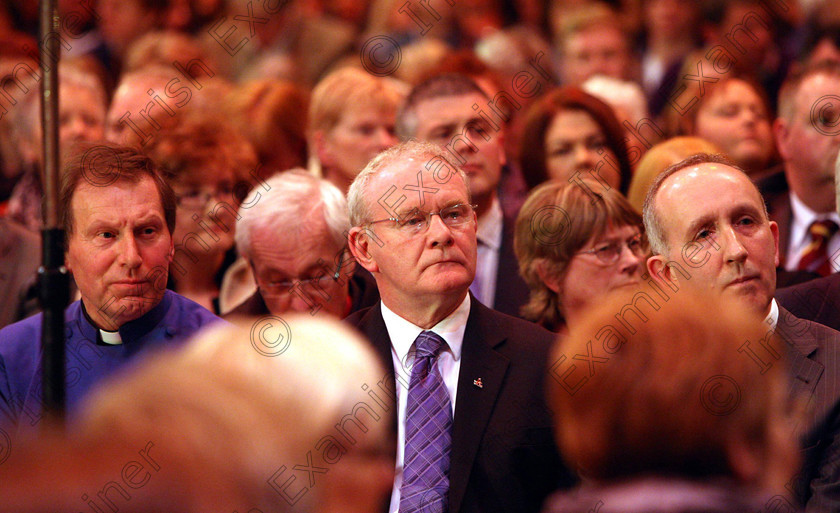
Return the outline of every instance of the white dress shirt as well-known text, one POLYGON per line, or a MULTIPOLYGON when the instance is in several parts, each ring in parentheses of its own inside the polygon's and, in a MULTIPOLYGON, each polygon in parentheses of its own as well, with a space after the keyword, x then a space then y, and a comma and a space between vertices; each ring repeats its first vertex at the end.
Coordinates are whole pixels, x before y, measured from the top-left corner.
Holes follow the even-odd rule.
MULTIPOLYGON (((820 214, 815 212, 807 206, 791 190, 790 197, 792 216, 790 231, 790 237, 786 255, 785 268, 790 271, 797 270, 802 253, 812 240, 809 230, 810 225, 815 221, 829 219, 840 225, 840 216, 835 212, 820 214)), ((840 272, 840 258, 831 258, 840 248, 840 230, 829 239, 827 250, 831 265, 832 272, 840 272)))
MULTIPOLYGON (((388 308, 385 304, 381 303, 382 316, 392 344, 391 350, 395 372, 398 415, 398 429, 395 479, 389 511, 394 513, 399 510, 404 454, 407 395, 415 353, 414 342, 418 335, 424 330, 401 317, 388 308)), ((463 340, 470 309, 470 297, 467 293, 464 299, 457 309, 430 329, 445 340, 448 347, 443 348, 437 358, 438 367, 449 394, 454 418, 458 378, 460 369, 463 340)))
POLYGON ((498 198, 495 198, 487 212, 477 220, 477 252, 476 275, 474 279, 474 284, 470 289, 479 301, 486 306, 493 309, 495 296, 499 261, 499 255, 502 242, 503 230, 503 212, 498 198))
POLYGON ((770 327, 771 331, 775 332, 778 323, 778 319, 780 314, 779 307, 774 297, 771 301, 770 311, 765 319, 765 323, 770 327))

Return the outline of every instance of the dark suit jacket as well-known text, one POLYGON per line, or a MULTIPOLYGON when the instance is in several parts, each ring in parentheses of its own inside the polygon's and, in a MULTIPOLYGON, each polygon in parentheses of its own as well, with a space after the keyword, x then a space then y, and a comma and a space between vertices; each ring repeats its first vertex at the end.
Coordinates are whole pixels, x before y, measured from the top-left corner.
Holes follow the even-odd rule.
MULTIPOLYGON (((545 497, 555 488, 572 486, 575 480, 561 463, 553 438, 551 415, 546 405, 544 394, 549 350, 554 339, 553 334, 531 323, 488 309, 472 297, 471 309, 466 326, 457 392, 453 430, 449 501, 451 513, 538 512, 545 497), (481 377, 482 388, 473 383, 481 377)), ((393 370, 391 343, 381 312, 381 304, 349 316, 346 321, 357 326, 373 343, 387 369, 393 370)))
POLYGON ((835 273, 826 277, 822 277, 793 286, 777 290, 776 296, 778 303, 797 317, 822 324, 836 330, 840 331, 840 273, 835 273))
POLYGON ((796 431, 802 448, 802 470, 794 484, 796 494, 806 506, 808 512, 840 512, 840 333, 824 326, 795 316, 780 306, 780 314, 776 332, 786 344, 792 395, 807 402, 807 416, 796 431))
POLYGON ((499 254, 496 284, 493 309, 512 316, 520 317, 519 309, 529 300, 530 291, 527 285, 519 274, 519 268, 513 247, 515 219, 507 216, 503 219, 503 234, 499 254))

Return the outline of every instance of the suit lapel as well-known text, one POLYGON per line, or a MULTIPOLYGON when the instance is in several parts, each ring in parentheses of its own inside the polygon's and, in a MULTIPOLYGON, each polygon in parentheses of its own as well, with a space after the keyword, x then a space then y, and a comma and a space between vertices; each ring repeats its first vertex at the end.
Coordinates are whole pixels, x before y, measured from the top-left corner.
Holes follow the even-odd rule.
MULTIPOLYGON (((819 345, 814 333, 810 328, 811 322, 798 318, 780 306, 777 332, 786 345, 789 369, 789 374, 791 378, 790 388, 791 398, 803 397, 813 408, 815 390, 824 373, 824 366, 811 358, 819 345), (803 326, 808 328, 803 330, 803 326)), ((802 428, 808 429, 808 426, 799 426, 797 432, 802 432, 802 428)))
MULTIPOLYGON (((493 350, 506 340, 493 332, 486 320, 487 308, 471 295, 471 309, 465 330, 456 400, 455 417, 453 422, 452 451, 450 466, 450 511, 455 512, 459 511, 477 452, 502 386, 509 362, 505 357, 493 350), (481 387, 472 383, 481 377, 481 387)), ((376 303, 360 320, 358 324, 363 334, 367 336, 386 368, 394 373, 390 339, 381 312, 381 303, 376 303)))
POLYGON ((509 362, 493 349, 504 342, 504 338, 494 335, 484 321, 486 308, 472 297, 472 306, 465 332, 457 392, 452 442, 453 448, 450 469, 450 511, 459 511, 477 452, 502 386, 509 362), (480 378, 480 386, 474 383, 480 378))
POLYGON ((394 367, 392 355, 391 342, 386 325, 382 316, 381 305, 379 301, 371 307, 359 321, 358 326, 361 331, 368 339, 371 343, 385 369, 394 374, 394 367))

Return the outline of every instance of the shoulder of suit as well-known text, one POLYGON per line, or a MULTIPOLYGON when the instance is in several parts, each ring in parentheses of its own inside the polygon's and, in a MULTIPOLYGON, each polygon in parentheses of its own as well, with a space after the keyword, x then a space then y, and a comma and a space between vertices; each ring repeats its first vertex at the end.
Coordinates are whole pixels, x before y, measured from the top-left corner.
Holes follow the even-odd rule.
POLYGON ((504 337, 515 343, 549 345, 553 343, 557 335, 536 324, 489 308, 476 302, 480 306, 476 313, 479 322, 492 328, 494 333, 504 337))

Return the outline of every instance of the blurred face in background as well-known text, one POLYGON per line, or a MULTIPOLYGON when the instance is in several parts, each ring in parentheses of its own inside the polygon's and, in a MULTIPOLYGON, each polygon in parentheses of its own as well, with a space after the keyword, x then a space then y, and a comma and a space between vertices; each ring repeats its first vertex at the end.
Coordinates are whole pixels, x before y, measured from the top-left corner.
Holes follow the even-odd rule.
POLYGON ((61 147, 65 150, 74 144, 80 142, 89 142, 104 139, 105 123, 105 100, 96 90, 76 85, 63 85, 60 95, 63 100, 59 102, 59 134, 61 147))
MULTIPOLYGON (((608 162, 617 162, 615 153, 609 148, 606 137, 597 123, 585 110, 565 110, 557 114, 548 126, 545 134, 546 168, 550 179, 568 182, 578 173, 587 176, 603 158, 608 162)), ((618 188, 620 184, 619 171, 612 166, 605 164, 600 169, 600 176, 610 187, 618 188)))
POLYGON ((734 78, 722 86, 714 89, 712 95, 699 106, 695 126, 695 135, 707 140, 721 148, 726 155, 748 171, 762 171, 768 164, 773 152, 773 139, 770 120, 762 99, 748 83, 734 78))
POLYGON ((348 105, 335 126, 323 134, 319 150, 319 157, 327 173, 338 172, 345 181, 351 182, 355 177, 373 157, 396 143, 395 128, 396 108, 391 105, 384 105, 373 98, 372 100, 348 105))
POLYGON ((210 248, 199 254, 225 252, 234 245, 235 223, 235 213, 239 205, 233 193, 235 182, 234 172, 222 165, 215 166, 208 164, 200 172, 187 172, 172 182, 172 187, 175 192, 178 203, 176 218, 176 225, 173 237, 177 244, 186 243, 193 233, 202 239, 210 248))
POLYGON ((131 43, 145 33, 158 27, 163 20, 160 13, 146 8, 142 0, 98 0, 96 11, 101 18, 99 21, 98 26, 108 47, 119 55, 123 54, 131 43))
POLYGON ((603 75, 619 79, 628 79, 631 59, 625 34, 616 26, 604 24, 591 26, 570 35, 565 41, 562 71, 564 85, 579 85, 589 78, 595 75, 603 75))

